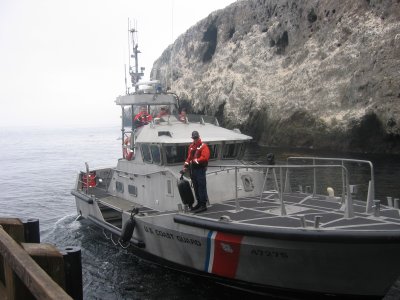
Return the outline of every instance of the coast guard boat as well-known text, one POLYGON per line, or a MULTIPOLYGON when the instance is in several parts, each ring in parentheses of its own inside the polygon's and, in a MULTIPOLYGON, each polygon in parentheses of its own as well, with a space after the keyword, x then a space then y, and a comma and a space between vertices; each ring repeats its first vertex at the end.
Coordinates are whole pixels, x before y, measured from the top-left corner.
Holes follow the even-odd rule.
MULTIPOLYGON (((136 90, 118 97, 115 102, 122 110, 121 156, 115 167, 92 169, 86 164, 86 169, 79 173, 72 193, 75 197, 78 214, 111 233, 122 247, 131 246, 137 254, 151 260, 182 271, 212 278, 221 283, 251 291, 272 290, 333 295, 380 296, 385 294, 400 274, 400 229, 399 200, 389 198, 387 207, 374 198, 374 172, 372 162, 335 158, 289 157, 286 164, 275 165, 271 156, 268 164, 246 163, 241 158, 251 137, 236 130, 222 128, 214 117, 199 115, 178 116, 179 100, 175 94, 163 91, 157 81, 148 82, 145 89, 140 89, 137 83, 140 76, 137 66, 131 73, 136 90), (189 211, 195 197, 188 177, 181 177, 180 171, 186 158, 191 133, 198 130, 203 141, 208 144, 211 153, 207 174, 207 184, 209 199, 207 211, 196 214, 189 211), (162 107, 169 113, 138 127, 133 121, 127 129, 126 114, 131 121, 136 111, 144 106, 155 116, 162 107), (370 175, 365 183, 356 183, 360 169, 370 175), (365 199, 353 199, 365 185, 365 199)), ((136 58, 138 52, 136 44, 134 51, 136 58)))

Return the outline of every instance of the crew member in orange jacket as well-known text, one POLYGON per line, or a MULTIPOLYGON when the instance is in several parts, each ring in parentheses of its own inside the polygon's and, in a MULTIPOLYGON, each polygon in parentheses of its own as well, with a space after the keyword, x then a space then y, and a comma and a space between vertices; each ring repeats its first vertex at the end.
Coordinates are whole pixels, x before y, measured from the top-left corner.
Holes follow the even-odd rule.
POLYGON ((190 170, 191 177, 197 201, 197 203, 192 209, 193 212, 196 213, 202 212, 207 210, 207 203, 208 197, 206 183, 206 171, 210 154, 207 144, 203 143, 200 138, 198 131, 193 131, 192 134, 193 143, 190 144, 187 158, 184 164, 183 172, 186 172, 189 168, 190 170))
POLYGON ((140 127, 147 124, 152 120, 152 116, 148 114, 146 106, 142 106, 140 109, 140 112, 135 116, 133 121, 136 127, 140 127))

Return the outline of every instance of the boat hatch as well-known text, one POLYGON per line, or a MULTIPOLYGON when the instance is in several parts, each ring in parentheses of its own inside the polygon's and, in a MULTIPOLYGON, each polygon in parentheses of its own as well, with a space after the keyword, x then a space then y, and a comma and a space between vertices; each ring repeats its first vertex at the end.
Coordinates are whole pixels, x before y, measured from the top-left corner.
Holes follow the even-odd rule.
POLYGON ((172 135, 170 131, 158 131, 158 136, 167 136, 172 137, 172 135))

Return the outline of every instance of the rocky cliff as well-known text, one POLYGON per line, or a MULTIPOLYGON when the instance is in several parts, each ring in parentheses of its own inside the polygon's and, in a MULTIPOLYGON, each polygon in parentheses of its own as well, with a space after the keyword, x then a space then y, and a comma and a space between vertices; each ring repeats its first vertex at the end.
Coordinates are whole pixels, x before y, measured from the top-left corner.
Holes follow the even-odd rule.
POLYGON ((400 0, 367 1, 363 0, 342 1, 336 0, 281 1, 277 0, 247 0, 234 3, 222 10, 216 11, 190 28, 162 53, 161 57, 154 63, 151 78, 160 80, 172 88, 193 111, 216 115, 225 126, 238 127, 251 135, 262 145, 325 148, 334 146, 337 150, 400 153, 400 0))

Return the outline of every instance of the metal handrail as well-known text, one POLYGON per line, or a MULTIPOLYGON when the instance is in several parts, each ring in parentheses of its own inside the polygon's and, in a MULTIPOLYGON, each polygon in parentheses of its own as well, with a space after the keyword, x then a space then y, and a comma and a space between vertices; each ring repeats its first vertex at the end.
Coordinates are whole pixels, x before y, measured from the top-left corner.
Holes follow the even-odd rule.
MULTIPOLYGON (((315 164, 315 161, 337 161, 344 165, 344 162, 357 163, 365 164, 369 165, 370 169, 370 180, 368 184, 368 191, 367 198, 366 213, 372 213, 373 209, 373 205, 375 198, 375 191, 374 170, 373 165, 371 161, 355 159, 335 158, 310 157, 287 157, 287 163, 288 165, 290 160, 313 160, 313 164, 315 164)), ((316 187, 316 175, 314 172, 314 194, 316 187)), ((342 181, 344 187, 344 176, 342 173, 342 181)), ((343 190, 342 196, 343 197, 344 193, 343 190)), ((344 199, 342 198, 342 202, 344 199)))
MULTIPOLYGON (((208 172, 206 173, 209 175, 214 174, 218 174, 218 173, 227 171, 228 172, 235 169, 236 168, 230 167, 228 168, 221 168, 221 170, 214 171, 208 172)), ((215 167, 215 165, 209 165, 208 168, 213 167, 215 167)), ((219 164, 217 167, 221 167, 219 164)))
MULTIPOLYGON (((310 168, 315 170, 319 168, 337 168, 341 169, 343 174, 345 175, 345 179, 344 183, 346 187, 343 187, 344 191, 346 191, 344 215, 345 218, 350 218, 354 216, 352 196, 351 195, 349 185, 349 173, 346 167, 342 165, 256 165, 213 165, 208 168, 230 168, 235 169, 235 201, 236 211, 241 211, 238 199, 238 182, 237 177, 239 168, 240 169, 246 168, 251 169, 272 169, 275 173, 275 169, 279 169, 280 175, 280 188, 275 176, 275 181, 280 199, 280 203, 281 215, 286 215, 286 210, 283 198, 284 189, 283 178, 283 169, 286 169, 286 175, 289 169, 299 169, 310 168)), ((268 171, 265 175, 268 176, 268 171)))
MULTIPOLYGON (((166 170, 161 170, 157 171, 144 174, 136 173, 129 173, 130 175, 137 176, 148 176, 160 173, 162 174, 165 173, 170 172, 169 170, 165 169, 166 170)), ((118 173, 128 173, 128 172, 114 168, 113 170, 118 173)))

